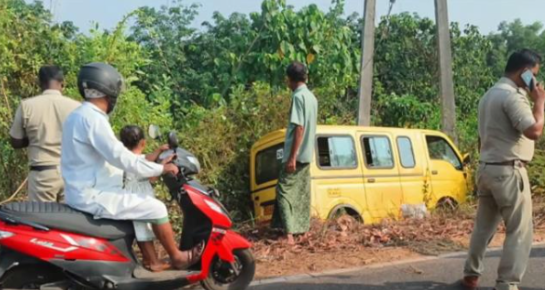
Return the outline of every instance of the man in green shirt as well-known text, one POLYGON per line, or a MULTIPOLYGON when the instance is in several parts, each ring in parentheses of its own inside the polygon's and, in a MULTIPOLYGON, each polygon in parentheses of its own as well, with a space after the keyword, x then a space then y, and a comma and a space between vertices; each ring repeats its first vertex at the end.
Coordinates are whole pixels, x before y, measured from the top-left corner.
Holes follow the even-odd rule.
POLYGON ((303 63, 295 62, 288 66, 287 75, 288 85, 293 92, 291 106, 289 114, 289 123, 287 128, 283 153, 283 164, 278 180, 276 202, 272 220, 272 227, 283 229, 287 236, 288 244, 295 244, 293 234, 305 234, 310 228, 310 163, 313 159, 317 118, 317 101, 314 95, 306 86, 307 74, 307 69, 303 63))

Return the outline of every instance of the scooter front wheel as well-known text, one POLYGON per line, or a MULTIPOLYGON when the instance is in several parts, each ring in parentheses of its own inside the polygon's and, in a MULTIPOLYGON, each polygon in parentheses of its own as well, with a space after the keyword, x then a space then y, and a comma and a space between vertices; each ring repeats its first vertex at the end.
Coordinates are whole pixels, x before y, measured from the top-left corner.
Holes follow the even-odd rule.
POLYGON ((208 290, 243 290, 247 288, 253 280, 255 273, 255 261, 250 249, 242 249, 240 250, 235 250, 233 254, 235 258, 234 264, 227 263, 216 257, 210 267, 209 275, 205 280, 201 282, 203 287, 208 290))

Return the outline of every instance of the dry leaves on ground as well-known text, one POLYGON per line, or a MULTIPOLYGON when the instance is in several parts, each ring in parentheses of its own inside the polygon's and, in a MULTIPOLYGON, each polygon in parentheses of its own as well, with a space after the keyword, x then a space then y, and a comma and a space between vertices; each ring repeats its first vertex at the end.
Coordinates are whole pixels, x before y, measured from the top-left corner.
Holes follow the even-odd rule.
MULTIPOLYGON (((243 234, 253 243, 253 250, 257 260, 263 262, 280 261, 288 257, 288 253, 305 254, 316 254, 341 250, 357 250, 365 247, 372 248, 391 246, 407 246, 419 253, 433 255, 445 252, 463 249, 462 245, 457 241, 468 239, 473 229, 473 221, 476 205, 468 205, 461 209, 450 211, 436 211, 425 219, 407 219, 399 221, 388 221, 375 225, 364 225, 349 216, 343 216, 335 220, 324 222, 314 219, 311 224, 311 229, 308 234, 297 238, 295 246, 287 245, 284 240, 280 238, 280 233, 271 229, 266 225, 251 229, 242 229, 243 234)), ((542 198, 535 198, 534 223, 537 228, 545 228, 545 203, 542 198)), ((504 232, 504 227, 500 225, 499 232, 504 232)))

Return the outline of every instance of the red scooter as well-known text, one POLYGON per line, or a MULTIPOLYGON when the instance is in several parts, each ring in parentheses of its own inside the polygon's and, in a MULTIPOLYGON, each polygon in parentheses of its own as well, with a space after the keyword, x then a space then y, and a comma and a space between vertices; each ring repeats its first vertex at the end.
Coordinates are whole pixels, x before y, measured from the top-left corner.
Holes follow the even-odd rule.
POLYGON ((205 249, 199 262, 186 271, 168 271, 156 274, 142 270, 133 250, 135 236, 132 221, 96 220, 90 215, 58 203, 16 202, 0 206, 0 289, 41 289, 54 290, 105 289, 134 290, 155 289, 165 290, 174 289, 199 282, 208 290, 242 290, 247 288, 253 279, 255 272, 255 262, 250 249, 251 245, 246 239, 231 230, 232 222, 226 210, 218 200, 218 190, 202 185, 190 177, 200 172, 200 166, 195 156, 179 147, 175 134, 171 133, 169 137, 170 150, 160 155, 161 160, 174 153, 178 156, 173 161, 180 169, 179 176, 164 176, 163 180, 167 186, 173 199, 177 201, 183 212, 183 231, 180 243, 180 250, 189 250, 204 240, 205 249))

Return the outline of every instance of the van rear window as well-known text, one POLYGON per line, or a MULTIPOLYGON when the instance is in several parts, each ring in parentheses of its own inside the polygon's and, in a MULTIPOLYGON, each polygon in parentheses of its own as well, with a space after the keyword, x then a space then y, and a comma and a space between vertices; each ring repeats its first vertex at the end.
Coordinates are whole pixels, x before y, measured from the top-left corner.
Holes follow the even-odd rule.
POLYGON ((277 179, 279 175, 279 171, 281 167, 283 155, 284 142, 271 147, 257 153, 256 160, 256 183, 261 184, 277 179))
POLYGON ((357 161, 354 143, 352 137, 348 136, 329 136, 325 137, 317 137, 318 153, 318 160, 320 168, 353 168, 357 167, 357 161))

